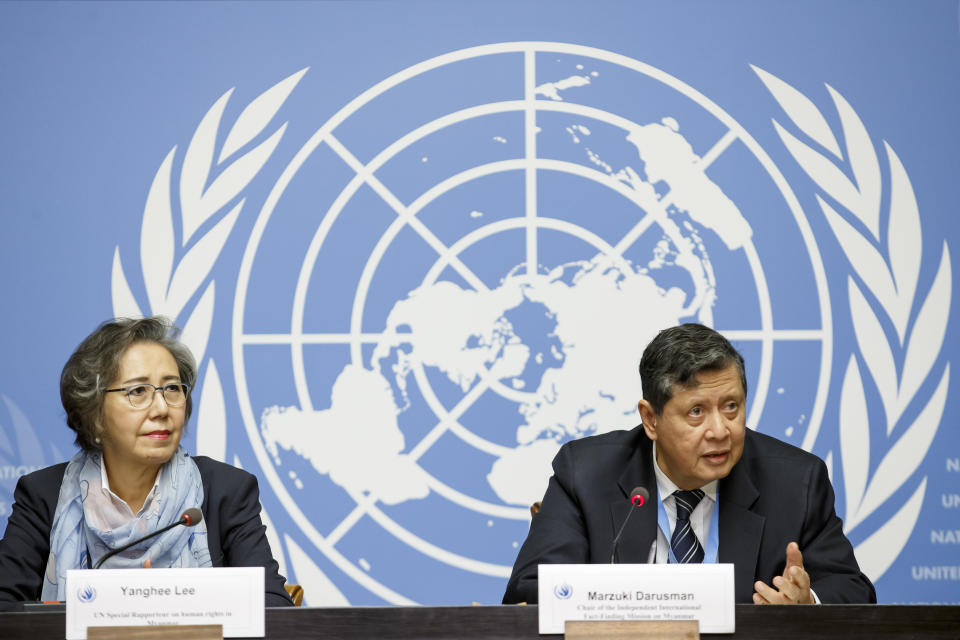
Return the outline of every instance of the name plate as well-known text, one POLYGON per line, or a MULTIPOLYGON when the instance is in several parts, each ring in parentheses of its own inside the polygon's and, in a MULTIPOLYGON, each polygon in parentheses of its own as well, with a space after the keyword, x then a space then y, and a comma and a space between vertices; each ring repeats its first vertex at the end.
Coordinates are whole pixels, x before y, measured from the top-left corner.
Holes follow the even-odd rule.
POLYGON ((265 633, 264 567, 242 567, 235 568, 126 569, 114 570, 71 570, 67 572, 66 621, 66 640, 86 640, 88 627, 113 626, 131 626, 222 625, 224 637, 263 637, 265 633))
POLYGON ((701 633, 733 633, 735 628, 734 585, 734 564, 540 564, 538 577, 539 611, 539 634, 564 634, 566 621, 667 620, 698 620, 701 633))

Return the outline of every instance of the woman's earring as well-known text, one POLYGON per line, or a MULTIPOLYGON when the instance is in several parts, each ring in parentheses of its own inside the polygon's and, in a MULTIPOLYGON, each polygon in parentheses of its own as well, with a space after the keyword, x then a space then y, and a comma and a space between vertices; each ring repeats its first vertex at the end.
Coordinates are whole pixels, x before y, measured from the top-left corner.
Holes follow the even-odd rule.
POLYGON ((98 436, 97 435, 94 439, 95 444, 100 445, 101 443, 101 438, 98 436))

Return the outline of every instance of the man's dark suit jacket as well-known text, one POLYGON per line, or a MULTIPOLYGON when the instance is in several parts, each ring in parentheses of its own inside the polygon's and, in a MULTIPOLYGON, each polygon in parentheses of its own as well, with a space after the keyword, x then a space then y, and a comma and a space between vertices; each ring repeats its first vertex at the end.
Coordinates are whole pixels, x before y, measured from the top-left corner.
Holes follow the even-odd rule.
MULTIPOLYGON (((718 562, 735 564, 735 600, 751 603, 755 580, 761 580, 771 586, 774 577, 784 572, 786 544, 796 540, 803 555, 804 566, 811 579, 811 586, 822 603, 873 603, 877 600, 872 583, 861 572, 834 508, 834 494, 823 462, 813 454, 747 429, 742 457, 728 476, 719 482, 718 562)), ((554 471, 539 512, 532 519, 529 534, 518 555, 503 599, 503 603, 537 602, 537 564, 609 563, 614 536, 630 510, 629 493, 639 485, 658 495, 652 456, 652 444, 640 426, 630 431, 617 431, 564 444, 553 462, 554 471)), ((618 563, 645 563, 657 535, 657 503, 653 499, 631 516, 618 546, 618 563)))
MULTIPOLYGON (((285 582, 272 555, 259 514, 261 510, 257 480, 254 476, 244 471, 206 457, 194 457, 202 478, 204 497, 201 509, 207 529, 209 550, 214 567, 264 566, 265 570, 265 606, 285 606, 293 605, 284 587, 285 582)), ((40 598, 43 572, 48 561, 50 532, 60 489, 67 463, 60 463, 21 477, 15 490, 15 501, 0 548, 0 602, 36 601, 40 598)))

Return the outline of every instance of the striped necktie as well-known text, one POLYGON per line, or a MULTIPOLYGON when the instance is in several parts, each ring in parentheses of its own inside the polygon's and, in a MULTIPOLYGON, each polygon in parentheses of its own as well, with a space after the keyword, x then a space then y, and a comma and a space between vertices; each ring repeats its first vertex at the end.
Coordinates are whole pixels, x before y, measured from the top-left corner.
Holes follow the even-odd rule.
POLYGON ((690 491, 678 490, 673 493, 676 506, 676 522, 671 540, 671 546, 678 563, 702 563, 704 556, 704 551, 693 531, 690 524, 690 515, 705 494, 701 489, 690 491))

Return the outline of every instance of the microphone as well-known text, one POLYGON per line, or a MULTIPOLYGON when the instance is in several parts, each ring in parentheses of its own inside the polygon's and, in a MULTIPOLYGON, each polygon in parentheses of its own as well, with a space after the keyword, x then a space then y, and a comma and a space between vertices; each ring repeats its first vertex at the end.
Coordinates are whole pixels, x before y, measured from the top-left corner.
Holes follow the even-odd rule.
POLYGON ((93 569, 99 569, 104 562, 110 558, 142 542, 167 531, 177 526, 182 525, 189 527, 195 526, 201 522, 203 517, 200 508, 190 508, 185 511, 177 521, 121 547, 113 550, 103 556, 95 565, 93 569))
POLYGON ((629 511, 613 541, 611 553, 610 563, 614 564, 618 544, 631 515, 637 508, 642 507, 649 498, 649 492, 645 487, 639 486, 632 490, 629 497, 632 507, 629 511))

